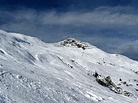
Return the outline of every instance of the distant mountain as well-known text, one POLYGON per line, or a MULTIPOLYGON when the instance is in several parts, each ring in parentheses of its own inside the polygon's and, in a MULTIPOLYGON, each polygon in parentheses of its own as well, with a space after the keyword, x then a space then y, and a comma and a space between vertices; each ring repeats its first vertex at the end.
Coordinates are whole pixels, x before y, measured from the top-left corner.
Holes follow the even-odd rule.
POLYGON ((21 34, 13 33, 8 33, 4 31, 0 30, 0 103, 99 103, 138 103, 138 62, 130 59, 124 56, 117 54, 109 54, 88 43, 82 42, 73 38, 69 38, 63 41, 56 43, 45 43, 39 39, 21 34))

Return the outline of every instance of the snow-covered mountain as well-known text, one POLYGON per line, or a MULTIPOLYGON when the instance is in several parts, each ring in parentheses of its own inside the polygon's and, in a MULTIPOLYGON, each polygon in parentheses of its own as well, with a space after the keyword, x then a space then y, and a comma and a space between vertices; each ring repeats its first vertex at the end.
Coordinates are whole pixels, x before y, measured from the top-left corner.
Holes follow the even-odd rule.
POLYGON ((72 38, 56 43, 45 43, 37 38, 26 36, 21 34, 13 33, 8 33, 4 31, 0 30, 0 103, 99 103, 138 103, 138 62, 130 59, 124 56, 117 54, 109 54, 89 44, 90 43, 81 42, 72 38))

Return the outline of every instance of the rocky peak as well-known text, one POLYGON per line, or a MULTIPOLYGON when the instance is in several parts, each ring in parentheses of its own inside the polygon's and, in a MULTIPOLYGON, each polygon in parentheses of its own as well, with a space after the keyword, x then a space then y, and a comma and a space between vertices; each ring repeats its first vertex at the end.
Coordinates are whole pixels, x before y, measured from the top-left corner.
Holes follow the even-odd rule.
POLYGON ((82 42, 73 38, 69 38, 65 40, 61 42, 60 41, 60 45, 69 47, 70 46, 79 47, 77 48, 82 48, 84 50, 91 47, 92 46, 88 43, 84 42, 82 42))

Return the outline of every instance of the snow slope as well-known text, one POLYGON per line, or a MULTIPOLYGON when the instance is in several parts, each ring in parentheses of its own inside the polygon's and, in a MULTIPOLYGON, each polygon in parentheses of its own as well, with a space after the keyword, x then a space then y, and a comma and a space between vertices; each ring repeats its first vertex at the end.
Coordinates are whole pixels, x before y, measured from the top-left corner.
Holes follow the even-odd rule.
POLYGON ((81 42, 76 40, 72 38, 56 43, 45 43, 40 40, 36 38, 14 33, 8 33, 4 31, 0 30, 0 103, 99 103, 138 103, 138 72, 137 74, 138 68, 138 62, 130 59, 124 56, 117 54, 109 54, 93 46, 88 43, 81 42), (133 97, 128 97, 121 94, 115 93, 108 88, 103 86, 98 83, 93 75, 92 75, 95 71, 103 76, 110 76, 113 82, 124 90, 128 91, 134 95, 133 97))

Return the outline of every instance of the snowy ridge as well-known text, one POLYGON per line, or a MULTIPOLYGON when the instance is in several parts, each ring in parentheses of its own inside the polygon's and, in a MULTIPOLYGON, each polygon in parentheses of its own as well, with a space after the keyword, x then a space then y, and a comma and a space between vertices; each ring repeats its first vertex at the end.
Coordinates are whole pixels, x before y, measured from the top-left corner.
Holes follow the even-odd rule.
POLYGON ((88 43, 81 42, 77 40, 72 38, 56 43, 45 43, 37 38, 26 36, 22 34, 14 33, 8 33, 4 31, 0 30, 0 103, 99 103, 138 103, 138 62, 130 59, 124 56, 117 54, 109 54, 93 46, 88 43), (97 82, 98 80, 93 75, 96 71, 102 78, 110 76, 115 85, 123 89, 123 91, 127 91, 134 96, 127 96, 123 94, 118 94, 106 86, 104 86, 97 82))

